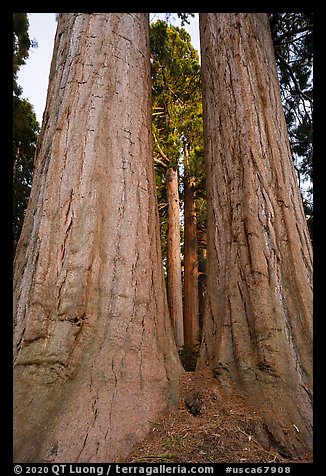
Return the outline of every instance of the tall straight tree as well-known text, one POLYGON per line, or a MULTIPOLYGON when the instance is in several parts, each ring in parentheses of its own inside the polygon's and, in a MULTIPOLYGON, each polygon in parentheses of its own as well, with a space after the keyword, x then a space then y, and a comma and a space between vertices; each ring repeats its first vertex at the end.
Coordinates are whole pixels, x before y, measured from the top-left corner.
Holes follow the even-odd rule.
POLYGON ((14 280, 15 305, 14 432, 15 437, 14 452, 16 461, 43 462, 90 462, 111 461, 128 453, 135 443, 143 438, 150 427, 150 422, 161 412, 177 402, 179 363, 168 312, 162 265, 151 143, 151 98, 148 17, 145 13, 126 13, 86 14, 66 13, 59 15, 45 113, 35 161, 35 172, 29 204, 15 259, 14 280))
MULTIPOLYGON (((170 170, 168 176, 172 178, 173 170, 177 170, 183 154, 184 212, 184 313, 181 306, 180 249, 168 247, 167 261, 170 278, 168 272, 168 291, 170 303, 170 311, 176 335, 180 336, 184 327, 184 339, 187 344, 197 344, 199 330, 198 307, 198 258, 197 253, 195 187, 194 175, 195 161, 198 165, 198 151, 202 146, 202 113, 200 74, 200 65, 197 51, 192 47, 189 35, 184 29, 170 26, 165 21, 158 21, 151 25, 151 58, 153 82, 153 130, 155 146, 154 151, 158 156, 154 159, 162 166, 162 161, 169 166, 170 170)), ((176 206, 172 206, 169 202, 169 220, 175 231, 169 230, 176 237, 172 242, 169 238, 169 244, 179 246, 176 234, 181 232, 177 230, 178 211, 176 206)), ((166 186, 172 187, 172 181, 168 180, 166 186)), ((179 346, 182 341, 181 337, 176 337, 179 346)), ((172 197, 171 193, 167 193, 167 198, 172 197)))
POLYGON ((228 389, 232 381, 251 399, 264 416, 269 439, 285 454, 301 457, 312 448, 312 258, 311 245, 290 150, 267 14, 225 14, 209 13, 200 15, 203 85, 204 130, 208 210, 207 264, 208 268, 207 299, 202 346, 199 366, 210 365, 228 389))
POLYGON ((196 208, 195 197, 195 178, 189 172, 190 167, 189 160, 189 145, 184 142, 184 164, 185 168, 184 181, 184 336, 185 344, 192 345, 198 344, 199 338, 199 305, 198 282, 198 257, 197 234, 196 208))
POLYGON ((168 228, 167 251, 167 291, 170 316, 174 333, 175 339, 178 349, 182 347, 184 343, 183 310, 182 295, 181 265, 180 230, 180 214, 179 191, 178 172, 171 167, 168 167, 165 178, 166 184, 166 191, 168 206, 168 213, 169 221, 168 228))

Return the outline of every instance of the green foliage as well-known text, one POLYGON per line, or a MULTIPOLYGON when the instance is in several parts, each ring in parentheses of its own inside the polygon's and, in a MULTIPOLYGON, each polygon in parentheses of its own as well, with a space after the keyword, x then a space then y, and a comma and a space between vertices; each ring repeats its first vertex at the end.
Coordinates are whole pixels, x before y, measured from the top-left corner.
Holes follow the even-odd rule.
POLYGON ((169 161, 169 165, 177 169, 180 156, 180 152, 185 139, 189 142, 194 140, 198 126, 201 122, 201 98, 199 57, 197 51, 192 47, 189 34, 182 28, 170 26, 164 21, 158 21, 151 25, 150 36, 153 104, 153 119, 154 151, 162 160, 162 155, 159 149, 158 143, 169 161))
POLYGON ((29 51, 30 47, 37 47, 37 42, 34 40, 31 41, 28 34, 29 22, 28 17, 26 13, 13 13, 13 90, 15 95, 21 95, 21 89, 17 83, 17 74, 21 66, 25 64, 29 56, 29 51))
POLYGON ((21 94, 21 89, 17 84, 17 74, 20 67, 25 64, 27 58, 29 54, 29 50, 31 43, 29 38, 28 31, 29 24, 28 17, 26 13, 13 13, 13 89, 15 94, 17 95, 21 94))
POLYGON ((181 202, 183 198, 183 188, 182 179, 185 175, 195 177, 199 195, 204 197, 205 191, 205 179, 203 153, 202 106, 200 67, 198 53, 191 44, 191 37, 184 29, 169 25, 164 21, 160 20, 150 25, 151 69, 152 77, 153 111, 153 126, 154 160, 159 164, 156 168, 156 178, 161 227, 161 237, 163 258, 166 254, 166 241, 168 226, 167 209, 165 185, 165 171, 167 167, 172 167, 179 172, 180 183, 179 188, 181 202), (189 153, 189 159, 187 165, 183 159, 185 146, 189 153))
POLYGON ((195 371, 196 369, 197 360, 199 355, 199 345, 184 344, 182 348, 179 350, 179 354, 181 362, 185 370, 189 372, 195 371))
POLYGON ((305 190, 303 186, 305 181, 312 183, 313 167, 313 122, 312 118, 313 104, 313 87, 312 83, 313 71, 313 13, 273 13, 269 15, 275 53, 280 81, 282 101, 286 119, 294 162, 298 175, 299 184, 303 198, 303 203, 308 222, 310 232, 312 232, 312 186, 305 190))
POLYGON ((20 233, 30 193, 33 170, 33 162, 36 145, 37 136, 39 132, 39 126, 32 106, 27 99, 21 99, 21 89, 17 83, 17 73, 28 57, 28 52, 30 47, 35 45, 29 39, 28 31, 29 21, 26 13, 14 13, 13 18, 13 100, 13 233, 14 251, 16 246, 20 233))
POLYGON ((14 249, 15 249, 21 230, 26 209, 30 193, 33 171, 33 162, 36 145, 37 136, 39 131, 39 126, 31 104, 27 100, 14 96, 13 99, 13 233, 14 249))

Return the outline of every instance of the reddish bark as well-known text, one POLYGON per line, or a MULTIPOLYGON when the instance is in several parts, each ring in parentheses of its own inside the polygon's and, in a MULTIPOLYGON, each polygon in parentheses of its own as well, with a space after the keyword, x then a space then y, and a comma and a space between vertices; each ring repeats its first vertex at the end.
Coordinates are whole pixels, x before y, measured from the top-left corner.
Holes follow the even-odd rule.
POLYGON ((168 312, 162 266, 157 205, 151 145, 151 104, 148 13, 75 14, 67 13, 59 16, 45 113, 35 163, 35 171, 31 196, 15 259, 14 280, 15 337, 14 398, 14 459, 19 462, 96 462, 111 461, 128 453, 136 442, 145 436, 156 416, 177 402, 179 363, 168 312))
POLYGON ((197 240, 197 231, 195 201, 195 183, 194 178, 190 178, 186 177, 184 183, 184 339, 186 344, 195 345, 199 342, 199 312, 198 289, 198 263, 197 240))
POLYGON ((203 85, 204 130, 208 210, 207 265, 207 305, 204 322, 202 350, 199 367, 210 366, 226 387, 236 383, 264 416, 269 440, 285 454, 301 457, 311 450, 312 440, 312 258, 311 245, 290 150, 267 14, 227 14, 205 13, 200 15, 203 85))

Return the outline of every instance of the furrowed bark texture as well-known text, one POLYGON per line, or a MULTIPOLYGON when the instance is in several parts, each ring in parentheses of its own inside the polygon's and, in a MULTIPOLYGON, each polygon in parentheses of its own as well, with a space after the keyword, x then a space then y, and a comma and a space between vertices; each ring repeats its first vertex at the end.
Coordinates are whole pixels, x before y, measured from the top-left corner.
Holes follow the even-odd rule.
POLYGON ((199 312, 199 326, 202 330, 203 322, 203 317, 205 312, 206 298, 207 275, 206 266, 207 255, 206 244, 207 242, 206 231, 200 230, 197 229, 197 233, 198 255, 198 290, 199 312))
POLYGON ((151 421, 161 412, 177 403, 179 365, 168 312, 162 265, 151 143, 151 103, 148 16, 142 13, 68 14, 59 15, 51 70, 47 102, 36 158, 33 187, 22 234, 17 249, 14 274, 15 309, 14 428, 14 457, 17 462, 105 462, 126 454, 149 430, 151 421))
POLYGON ((265 416, 266 428, 271 440, 284 454, 301 456, 312 448, 312 259, 311 245, 292 160, 281 101, 272 43, 267 14, 209 14, 200 14, 200 25, 202 54, 205 154, 208 203, 208 265, 207 302, 204 324, 202 349, 199 366, 210 365, 225 383, 232 380, 238 384, 265 416))
POLYGON ((182 289, 181 266, 180 230, 180 210, 179 201, 178 178, 177 172, 172 168, 168 168, 166 174, 166 189, 167 195, 169 224, 168 233, 167 256, 167 291, 170 316, 174 333, 176 343, 178 348, 182 347, 184 343, 183 314, 182 289))
POLYGON ((199 339, 199 309, 198 286, 198 261, 197 238, 197 228, 195 202, 195 182, 193 178, 186 178, 184 185, 184 339, 186 344, 194 345, 198 343, 199 339))

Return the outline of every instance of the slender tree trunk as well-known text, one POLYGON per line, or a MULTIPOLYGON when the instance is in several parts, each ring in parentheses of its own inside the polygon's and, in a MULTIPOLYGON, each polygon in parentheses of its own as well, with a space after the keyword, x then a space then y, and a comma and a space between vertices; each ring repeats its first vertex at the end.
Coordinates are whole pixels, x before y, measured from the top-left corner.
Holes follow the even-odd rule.
POLYGON ((183 314, 182 289, 181 266, 180 230, 180 210, 179 201, 178 178, 177 172, 172 168, 168 168, 166 174, 166 189, 167 193, 169 225, 168 232, 167 255, 167 290, 170 316, 174 333, 176 343, 178 348, 182 347, 184 343, 183 314))
POLYGON ((209 13, 200 15, 202 61, 205 152, 208 204, 208 300, 204 323, 203 340, 199 366, 211 365, 223 383, 234 382, 249 396, 265 418, 266 428, 272 442, 286 455, 302 456, 312 448, 312 259, 311 246, 291 155, 282 104, 267 14, 223 14, 209 13))
MULTIPOLYGON (((197 241, 197 228, 195 204, 195 179, 186 175, 184 182, 184 339, 186 344, 194 345, 198 343, 199 337, 199 313, 198 290, 198 264, 197 241)), ((187 147, 185 147, 185 169, 187 168, 189 159, 187 147)))
POLYGON ((198 289, 199 311, 199 328, 202 329, 203 325, 203 319, 205 311, 206 297, 207 276, 206 271, 207 250, 206 249, 206 231, 196 229, 198 238, 197 242, 198 244, 198 289))
POLYGON ((179 362, 169 318, 161 258, 158 217, 151 146, 151 102, 148 15, 142 13, 66 14, 59 16, 51 69, 47 103, 36 159, 32 192, 22 233, 17 249, 14 274, 15 316, 14 419, 15 461, 42 462, 93 462, 110 461, 127 454, 135 443, 143 438, 150 428, 150 423, 158 414, 177 402, 179 362))

